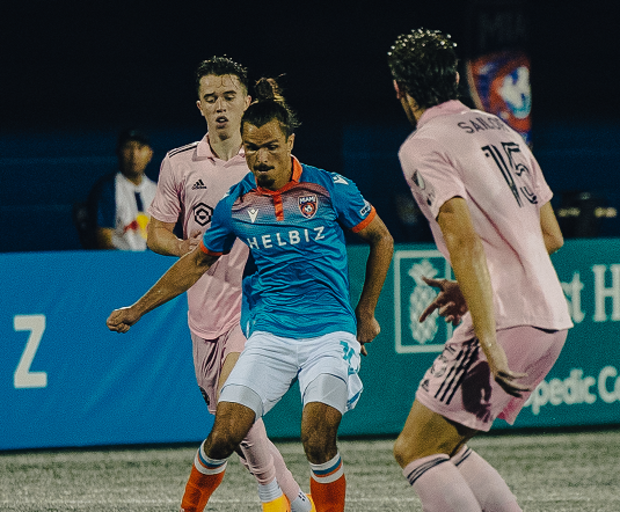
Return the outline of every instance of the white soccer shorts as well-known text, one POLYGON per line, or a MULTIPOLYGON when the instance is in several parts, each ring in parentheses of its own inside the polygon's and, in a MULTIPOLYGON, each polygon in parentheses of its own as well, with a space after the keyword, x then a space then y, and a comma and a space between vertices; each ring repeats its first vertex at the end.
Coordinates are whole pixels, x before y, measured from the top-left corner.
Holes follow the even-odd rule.
POLYGON ((303 403, 316 402, 326 403, 343 413, 355 407, 363 389, 362 383, 358 374, 360 366, 360 345, 353 334, 347 332, 339 331, 313 338, 293 339, 278 336, 265 332, 255 332, 250 336, 239 359, 221 391, 220 401, 239 403, 255 410, 258 418, 264 415, 275 406, 298 378, 303 403), (342 380, 347 390, 340 395, 325 390, 323 396, 318 396, 321 392, 321 386, 312 386, 311 397, 306 392, 310 384, 321 375, 330 375, 342 380))

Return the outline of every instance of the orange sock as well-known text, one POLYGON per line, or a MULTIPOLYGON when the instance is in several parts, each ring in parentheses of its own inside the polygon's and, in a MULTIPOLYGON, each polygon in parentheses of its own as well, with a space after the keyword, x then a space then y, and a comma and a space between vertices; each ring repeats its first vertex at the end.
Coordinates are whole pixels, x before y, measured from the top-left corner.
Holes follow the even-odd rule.
POLYGON ((226 460, 222 461, 216 461, 206 457, 201 446, 196 455, 192 469, 185 490, 182 500, 181 507, 182 512, 202 512, 207 504, 210 497, 223 480, 224 474, 226 467, 226 460))
POLYGON ((341 458, 339 454, 334 459, 323 464, 310 464, 312 471, 310 486, 311 495, 317 512, 344 512, 346 489, 346 481, 341 458))

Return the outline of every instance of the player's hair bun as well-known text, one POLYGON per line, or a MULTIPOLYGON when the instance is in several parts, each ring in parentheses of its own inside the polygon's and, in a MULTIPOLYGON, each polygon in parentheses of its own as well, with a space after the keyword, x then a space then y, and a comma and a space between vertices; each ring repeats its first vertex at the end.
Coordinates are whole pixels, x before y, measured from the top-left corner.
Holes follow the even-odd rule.
POLYGON ((245 112, 242 119, 241 131, 243 134, 243 127, 248 123, 255 126, 260 127, 273 120, 277 120, 287 138, 292 134, 300 124, 294 112, 290 109, 281 93, 281 89, 276 79, 264 77, 257 81, 254 87, 254 100, 245 112))
POLYGON ((255 86, 255 98, 257 102, 266 101, 275 101, 280 103, 284 103, 284 99, 281 93, 281 90, 276 80, 272 78, 264 78, 259 79, 255 86))

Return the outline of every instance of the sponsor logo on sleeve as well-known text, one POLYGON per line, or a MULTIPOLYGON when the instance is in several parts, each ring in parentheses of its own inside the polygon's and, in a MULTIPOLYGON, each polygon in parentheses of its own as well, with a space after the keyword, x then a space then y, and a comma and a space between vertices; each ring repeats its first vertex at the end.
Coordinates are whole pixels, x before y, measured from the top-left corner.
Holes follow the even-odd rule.
POLYGON ((364 202, 364 206, 359 212, 362 217, 363 217, 367 216, 370 212, 372 208, 372 206, 366 199, 364 202))
POLYGON ((342 176, 338 174, 334 174, 333 177, 334 184, 335 183, 340 184, 349 185, 349 182, 342 176))

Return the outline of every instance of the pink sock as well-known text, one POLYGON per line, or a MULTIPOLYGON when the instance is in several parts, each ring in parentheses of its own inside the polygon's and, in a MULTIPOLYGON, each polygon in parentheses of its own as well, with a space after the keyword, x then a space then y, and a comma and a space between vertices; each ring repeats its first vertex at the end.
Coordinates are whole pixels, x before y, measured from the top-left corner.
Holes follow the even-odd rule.
POLYGON ((444 454, 436 454, 415 460, 407 465, 403 470, 404 475, 412 486, 421 501, 424 512, 483 512, 475 496, 456 466, 450 463, 450 458, 444 454))
POLYGON ((256 479, 259 484, 266 485, 273 481, 276 477, 276 473, 273 458, 267 443, 268 441, 263 423, 260 418, 254 424, 239 446, 241 450, 245 464, 248 469, 256 479))
POLYGON ((243 456, 242 462, 254 476, 259 484, 266 485, 275 478, 286 497, 292 502, 301 494, 303 494, 300 487, 287 467, 281 454, 272 442, 268 439, 263 421, 259 419, 250 430, 240 446, 243 456))
POLYGON ((464 446, 451 460, 468 484, 480 505, 485 512, 522 512, 521 508, 518 506, 516 498, 512 493, 503 479, 495 469, 485 460, 470 448, 464 446))
POLYGON ((274 444, 267 438, 267 442, 272 456, 275 468, 277 480, 283 492, 292 504, 299 496, 304 494, 299 485, 294 478, 291 472, 286 465, 284 460, 281 454, 274 444))

